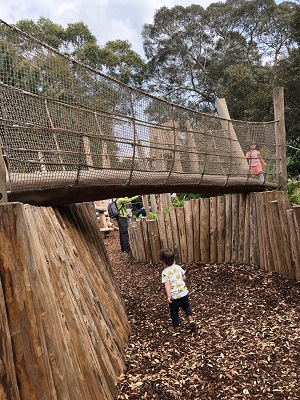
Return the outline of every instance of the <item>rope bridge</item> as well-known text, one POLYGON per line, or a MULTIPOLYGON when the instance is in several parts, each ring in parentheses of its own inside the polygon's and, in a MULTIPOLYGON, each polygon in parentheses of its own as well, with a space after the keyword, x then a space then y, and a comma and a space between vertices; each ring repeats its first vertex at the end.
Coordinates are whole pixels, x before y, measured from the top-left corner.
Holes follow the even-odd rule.
POLYGON ((6 167, 8 199, 40 205, 55 205, 102 199, 114 196, 139 193, 189 192, 209 194, 243 192, 276 188, 277 143, 275 137, 279 122, 257 123, 237 121, 197 112, 162 100, 108 77, 100 72, 67 57, 54 49, 0 20, 0 87, 1 91, 0 132, 2 152, 6 167), (267 164, 264 183, 251 177, 245 154, 253 140, 258 144, 262 155, 267 164))

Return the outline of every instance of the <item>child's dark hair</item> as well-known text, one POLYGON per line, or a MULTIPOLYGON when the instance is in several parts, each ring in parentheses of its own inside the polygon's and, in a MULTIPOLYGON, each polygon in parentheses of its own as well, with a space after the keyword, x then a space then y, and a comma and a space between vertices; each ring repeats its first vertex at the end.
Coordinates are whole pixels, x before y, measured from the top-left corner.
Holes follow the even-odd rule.
POLYGON ((160 258, 163 262, 169 266, 173 265, 175 259, 175 255, 173 251, 172 250, 168 248, 165 248, 160 250, 160 258))

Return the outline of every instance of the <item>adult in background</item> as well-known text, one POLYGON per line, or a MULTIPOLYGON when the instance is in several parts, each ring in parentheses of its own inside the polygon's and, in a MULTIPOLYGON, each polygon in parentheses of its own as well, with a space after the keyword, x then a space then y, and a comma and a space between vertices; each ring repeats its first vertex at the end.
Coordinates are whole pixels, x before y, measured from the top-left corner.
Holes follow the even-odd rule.
POLYGON ((119 227, 119 231, 120 241, 121 252, 128 253, 132 252, 129 244, 128 229, 128 224, 127 213, 126 204, 131 202, 135 200, 140 196, 138 195, 130 198, 126 197, 123 198, 121 197, 116 200, 116 204, 119 211, 119 215, 116 219, 119 227))

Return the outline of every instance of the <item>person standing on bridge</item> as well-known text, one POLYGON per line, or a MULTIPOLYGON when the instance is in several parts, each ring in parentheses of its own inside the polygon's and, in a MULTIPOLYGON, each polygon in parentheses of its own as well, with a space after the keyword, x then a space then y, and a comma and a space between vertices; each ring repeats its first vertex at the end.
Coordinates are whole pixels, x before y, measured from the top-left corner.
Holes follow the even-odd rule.
POLYGON ((264 175, 263 171, 262 164, 266 166, 266 164, 261 155, 260 151, 258 150, 255 142, 251 142, 250 147, 250 148, 246 153, 246 157, 249 163, 250 167, 250 171, 251 177, 259 177, 260 181, 264 182, 264 175))
POLYGON ((116 219, 119 227, 119 231, 120 241, 121 252, 126 253, 130 253, 131 251, 128 234, 128 217, 127 215, 126 204, 131 202, 135 200, 140 196, 138 195, 130 198, 126 197, 121 197, 116 200, 116 204, 119 211, 119 215, 116 219))

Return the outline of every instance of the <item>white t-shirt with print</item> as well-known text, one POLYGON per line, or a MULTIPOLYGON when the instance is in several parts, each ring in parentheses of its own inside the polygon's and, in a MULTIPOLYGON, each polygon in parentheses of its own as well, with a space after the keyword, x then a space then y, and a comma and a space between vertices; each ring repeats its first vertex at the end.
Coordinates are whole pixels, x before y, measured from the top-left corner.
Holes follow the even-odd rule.
POLYGON ((183 279, 183 274, 184 276, 185 272, 181 267, 176 264, 173 264, 173 265, 166 268, 162 271, 162 283, 166 283, 168 281, 170 282, 171 292, 171 298, 173 299, 177 299, 185 296, 189 293, 188 292, 187 288, 183 279))

